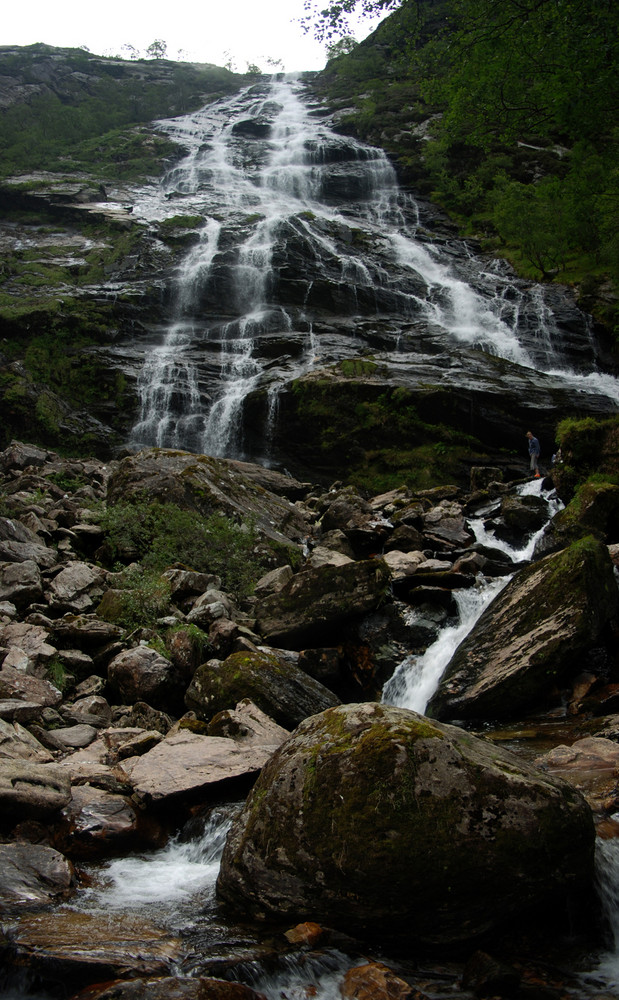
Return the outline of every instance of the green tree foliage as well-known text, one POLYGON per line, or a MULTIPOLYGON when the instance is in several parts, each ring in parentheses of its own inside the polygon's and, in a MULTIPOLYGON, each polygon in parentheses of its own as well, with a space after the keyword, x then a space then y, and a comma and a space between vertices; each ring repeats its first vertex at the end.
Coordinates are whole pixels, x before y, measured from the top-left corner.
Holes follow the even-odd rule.
POLYGON ((331 60, 340 56, 348 54, 359 44, 353 36, 345 36, 327 46, 327 59, 331 60))
POLYGON ((366 17, 373 17, 398 7, 404 0, 330 0, 321 10, 315 0, 304 0, 305 15, 301 22, 306 32, 312 30, 318 40, 325 41, 344 35, 350 34, 351 15, 359 13, 366 17))
POLYGON ((167 52, 167 43, 161 39, 156 39, 146 48, 146 53, 149 58, 160 59, 165 59, 167 52))

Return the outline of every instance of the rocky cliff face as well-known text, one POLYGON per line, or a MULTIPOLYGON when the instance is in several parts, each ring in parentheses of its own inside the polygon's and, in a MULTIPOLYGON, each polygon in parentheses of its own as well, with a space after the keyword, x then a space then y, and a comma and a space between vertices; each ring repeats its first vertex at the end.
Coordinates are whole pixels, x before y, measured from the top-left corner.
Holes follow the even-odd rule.
MULTIPOLYGON (((131 138, 154 177, 145 184, 124 168, 136 151, 113 142, 109 161, 102 141, 80 146, 72 163, 6 177, 0 188, 4 219, 0 236, 5 254, 3 295, 0 305, 4 445, 13 435, 108 456, 121 446, 161 445, 277 463, 299 474, 348 475, 370 488, 387 486, 414 468, 420 485, 443 478, 467 481, 470 464, 521 450, 523 431, 534 425, 550 453, 557 419, 568 413, 607 414, 617 407, 614 384, 600 382, 600 373, 610 362, 604 347, 567 291, 529 286, 461 241, 432 207, 398 190, 393 170, 383 153, 335 133, 325 108, 306 99, 300 84, 259 82, 213 104, 204 112, 133 130, 131 138), (164 156, 168 162, 162 180, 154 178, 164 156), (101 156, 100 172, 87 158, 101 156)), ((5 101, 9 105, 78 89, 79 73, 66 71, 61 56, 45 54, 30 67, 32 84, 8 73, 13 52, 5 52, 5 101)), ((82 83, 86 90, 104 72, 134 87, 143 71, 135 64, 101 60, 82 83)), ((154 67, 160 86, 174 69, 154 67)))

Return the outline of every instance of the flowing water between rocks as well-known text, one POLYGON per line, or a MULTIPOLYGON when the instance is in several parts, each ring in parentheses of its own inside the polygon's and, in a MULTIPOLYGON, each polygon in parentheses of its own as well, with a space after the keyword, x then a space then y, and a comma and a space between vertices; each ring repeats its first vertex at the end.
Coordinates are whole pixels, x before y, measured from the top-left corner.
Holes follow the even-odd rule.
MULTIPOLYGON (((458 620, 442 629, 438 638, 422 655, 413 655, 404 659, 384 688, 383 700, 387 703, 424 714, 429 701, 437 690, 440 680, 456 648, 468 634, 484 610, 511 579, 513 574, 480 583, 475 589, 454 591, 454 595, 458 610, 458 620)), ((537 542, 544 532, 544 526, 529 537, 521 548, 517 549, 485 528, 483 519, 477 518, 468 522, 477 542, 491 549, 496 549, 510 558, 515 568, 531 560, 537 542)), ((516 494, 522 496, 542 496, 542 480, 534 480, 517 487, 516 494)), ((561 508, 561 504, 553 494, 546 498, 549 519, 561 508)))

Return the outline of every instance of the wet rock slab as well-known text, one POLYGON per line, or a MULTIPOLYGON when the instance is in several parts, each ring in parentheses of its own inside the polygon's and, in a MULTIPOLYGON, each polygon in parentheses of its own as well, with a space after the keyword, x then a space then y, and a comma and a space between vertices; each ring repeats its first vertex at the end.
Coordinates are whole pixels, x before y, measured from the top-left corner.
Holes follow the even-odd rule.
POLYGON ((0 761, 0 818, 44 818, 65 806, 71 800, 71 789, 68 774, 56 765, 34 763, 23 760, 0 761))
POLYGON ((64 856, 51 847, 26 843, 0 844, 0 912, 41 905, 47 905, 69 896, 73 883, 73 866, 64 856))
MULTIPOLYGON (((187 979, 166 977, 159 979, 141 979, 128 982, 120 981, 104 987, 100 992, 95 989, 89 990, 87 1000, 266 1000, 263 993, 258 993, 248 986, 216 979, 196 978, 187 979)), ((86 1000, 82 993, 73 1000, 86 1000)))
POLYGON ((137 795, 153 802, 198 794, 212 785, 232 778, 257 773, 274 752, 275 746, 271 745, 260 746, 253 743, 247 747, 229 738, 197 735, 185 729, 167 738, 141 757, 129 758, 123 761, 123 770, 127 773, 137 795))
POLYGON ((15 965, 28 967, 48 979, 77 984, 131 976, 166 975, 182 953, 181 941, 144 919, 115 912, 95 915, 67 910, 23 917, 12 935, 15 965))

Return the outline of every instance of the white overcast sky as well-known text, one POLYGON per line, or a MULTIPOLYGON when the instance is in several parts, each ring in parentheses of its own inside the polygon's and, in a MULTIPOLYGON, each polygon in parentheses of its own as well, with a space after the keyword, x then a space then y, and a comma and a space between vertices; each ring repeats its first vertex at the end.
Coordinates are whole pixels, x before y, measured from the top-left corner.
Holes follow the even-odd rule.
MULTIPOLYGON (((82 0, 10 0, 4 7, 0 23, 0 45, 27 45, 38 42, 65 47, 85 46, 95 54, 128 56, 123 44, 133 45, 143 55, 146 47, 157 38, 166 41, 168 58, 225 65, 231 57, 238 72, 245 72, 248 63, 256 64, 268 73, 267 58, 282 60, 286 71, 323 69, 326 49, 309 34, 304 34, 298 20, 303 14, 303 0, 159 0, 111 0, 95 4, 82 0)), ((360 20, 355 35, 360 41, 376 23, 360 20)))

